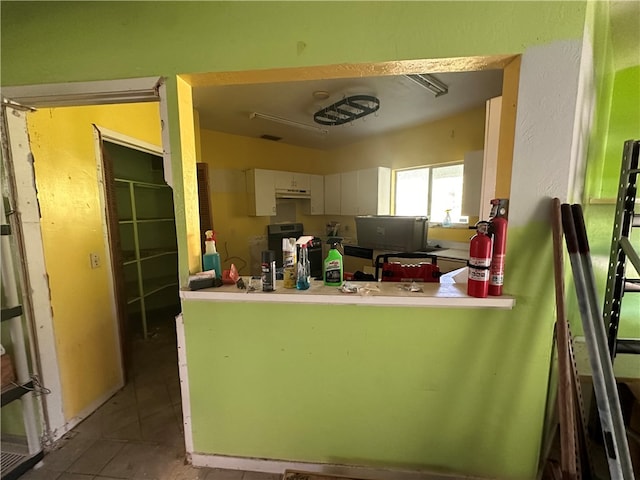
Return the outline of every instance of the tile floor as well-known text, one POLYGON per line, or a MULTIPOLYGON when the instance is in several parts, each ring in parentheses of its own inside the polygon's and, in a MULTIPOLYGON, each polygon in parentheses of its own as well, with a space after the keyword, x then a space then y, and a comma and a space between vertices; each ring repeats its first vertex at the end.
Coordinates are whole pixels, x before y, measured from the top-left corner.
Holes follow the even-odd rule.
POLYGON ((23 475, 20 480, 266 480, 278 480, 282 476, 260 473, 201 468, 196 468, 185 464, 185 456, 174 320, 167 319, 154 328, 151 338, 145 341, 140 339, 134 340, 132 351, 132 366, 127 385, 94 413, 61 439, 45 457, 42 466, 23 475))

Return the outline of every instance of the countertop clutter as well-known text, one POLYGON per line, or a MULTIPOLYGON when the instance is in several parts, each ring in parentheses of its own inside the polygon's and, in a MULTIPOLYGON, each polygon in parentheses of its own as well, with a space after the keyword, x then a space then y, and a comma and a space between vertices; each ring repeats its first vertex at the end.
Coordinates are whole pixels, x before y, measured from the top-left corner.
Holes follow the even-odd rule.
MULTIPOLYGON (((345 282, 358 291, 353 293, 344 293, 341 288, 325 286, 322 281, 312 281, 309 290, 284 289, 282 281, 277 281, 275 291, 269 292, 244 290, 231 285, 194 291, 183 290, 179 293, 182 299, 228 302, 296 303, 317 304, 344 304, 378 306, 474 308, 492 308, 511 309, 515 304, 515 298, 504 295, 499 297, 477 298, 466 295, 466 283, 456 283, 452 278, 449 282, 419 283, 413 284, 422 291, 410 291, 411 284, 400 282, 345 282)), ((250 278, 244 279, 245 285, 250 285, 250 278)))

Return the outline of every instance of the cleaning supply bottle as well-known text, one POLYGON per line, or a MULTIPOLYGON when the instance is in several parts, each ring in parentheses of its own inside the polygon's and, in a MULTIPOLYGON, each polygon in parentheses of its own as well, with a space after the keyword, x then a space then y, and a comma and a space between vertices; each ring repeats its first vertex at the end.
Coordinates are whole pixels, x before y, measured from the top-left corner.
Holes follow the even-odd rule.
POLYGON ((297 273, 296 260, 296 238, 283 238, 282 241, 283 265, 283 284, 284 288, 292 289, 296 288, 297 273))
POLYGON ((299 290, 306 290, 310 288, 310 266, 307 247, 307 243, 301 243, 300 246, 298 262, 297 267, 297 275, 296 288, 299 290))
POLYGON ((216 279, 222 279, 222 274, 220 257, 216 250, 215 241, 215 233, 211 230, 205 231, 205 253, 203 256, 203 271, 215 270, 216 279))
POLYGON ((342 254, 337 250, 338 241, 334 239, 330 239, 331 247, 324 261, 323 270, 324 284, 327 286, 341 286, 343 278, 343 267, 342 254))
POLYGON ((445 216, 442 222, 442 227, 449 228, 447 227, 451 227, 452 223, 451 215, 450 214, 451 210, 450 209, 446 209, 448 210, 445 210, 445 216))

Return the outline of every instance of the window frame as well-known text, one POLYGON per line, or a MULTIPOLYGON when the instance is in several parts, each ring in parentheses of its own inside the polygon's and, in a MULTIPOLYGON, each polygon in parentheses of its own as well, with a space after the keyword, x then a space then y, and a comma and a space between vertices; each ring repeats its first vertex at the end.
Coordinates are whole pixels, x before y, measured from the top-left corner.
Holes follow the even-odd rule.
MULTIPOLYGON (((393 169, 393 184, 394 188, 393 193, 393 209, 394 215, 397 215, 396 210, 397 188, 397 173, 407 171, 413 170, 428 169, 428 183, 427 206, 427 211, 426 216, 429 217, 429 226, 442 226, 442 222, 437 222, 431 221, 431 216, 430 212, 432 207, 433 177, 433 171, 438 168, 462 165, 464 170, 464 160, 416 166, 393 169)), ((467 217, 467 222, 451 221, 451 227, 462 227, 466 228, 469 224, 469 216, 461 214, 461 217, 467 217)))

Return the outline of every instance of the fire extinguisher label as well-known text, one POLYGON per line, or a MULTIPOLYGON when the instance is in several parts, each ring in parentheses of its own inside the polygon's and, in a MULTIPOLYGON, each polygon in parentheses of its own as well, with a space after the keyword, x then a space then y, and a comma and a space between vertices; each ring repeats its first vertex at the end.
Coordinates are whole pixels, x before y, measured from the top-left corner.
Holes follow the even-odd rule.
POLYGON ((490 281, 490 285, 503 285, 504 281, 504 266, 505 254, 498 254, 494 256, 491 270, 490 281))
POLYGON ((483 269, 481 269, 469 268, 468 273, 468 278, 469 280, 473 280, 481 282, 485 282, 489 280, 489 270, 483 269))
POLYGON ((473 266, 482 267, 490 267, 491 265, 491 258, 486 258, 470 257, 469 261, 469 265, 473 267, 473 266))

